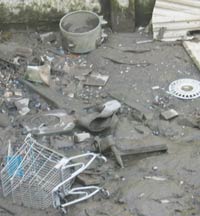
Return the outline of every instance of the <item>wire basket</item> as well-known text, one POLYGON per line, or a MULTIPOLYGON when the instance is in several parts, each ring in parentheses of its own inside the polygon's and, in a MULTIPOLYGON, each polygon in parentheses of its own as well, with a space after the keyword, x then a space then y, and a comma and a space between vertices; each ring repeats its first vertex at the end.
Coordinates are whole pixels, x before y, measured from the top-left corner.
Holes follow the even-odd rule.
POLYGON ((13 201, 18 204, 34 208, 44 209, 50 206, 63 209, 68 206, 79 202, 89 198, 101 190, 102 188, 95 186, 72 188, 73 182, 76 176, 86 169, 97 157, 101 158, 105 160, 105 158, 93 153, 88 153, 68 158, 40 144, 29 135, 25 139, 24 143, 16 153, 12 156, 8 156, 6 159, 6 166, 2 169, 1 174, 2 187, 4 196, 12 195, 13 201), (68 199, 69 195, 71 199, 68 199), (87 162, 82 162, 83 160, 87 162))

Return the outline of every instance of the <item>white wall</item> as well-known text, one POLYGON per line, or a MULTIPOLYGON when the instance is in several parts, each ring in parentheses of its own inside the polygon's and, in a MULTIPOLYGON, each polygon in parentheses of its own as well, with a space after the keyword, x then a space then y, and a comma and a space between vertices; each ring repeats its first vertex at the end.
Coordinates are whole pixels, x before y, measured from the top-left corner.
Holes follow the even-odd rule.
POLYGON ((56 19, 62 14, 66 13, 70 11, 86 9, 87 10, 100 11, 101 7, 100 6, 99 0, 0 0, 0 23, 6 23, 25 22, 34 21, 32 20, 37 19, 42 21, 44 20, 48 20, 48 14, 50 20, 54 18, 56 19))

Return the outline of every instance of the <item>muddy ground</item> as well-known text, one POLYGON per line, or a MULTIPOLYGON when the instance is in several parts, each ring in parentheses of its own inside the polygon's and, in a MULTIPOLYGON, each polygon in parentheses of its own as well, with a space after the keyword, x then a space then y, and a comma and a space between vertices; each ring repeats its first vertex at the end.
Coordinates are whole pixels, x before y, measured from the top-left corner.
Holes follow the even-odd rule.
MULTIPOLYGON (((52 88, 64 98, 64 108, 68 111, 80 112, 83 108, 108 101, 114 98, 122 103, 122 107, 117 115, 119 120, 115 135, 120 141, 118 145, 122 147, 132 140, 140 144, 144 138, 151 143, 153 135, 160 138, 167 144, 168 152, 123 156, 124 168, 120 168, 111 152, 105 153, 109 161, 105 164, 97 162, 89 169, 92 173, 86 177, 86 184, 97 184, 107 189, 110 193, 110 197, 106 198, 99 194, 88 200, 68 208, 68 215, 84 216, 117 215, 128 216, 132 215, 139 216, 179 216, 200 215, 200 185, 199 181, 200 175, 199 167, 200 161, 199 110, 199 98, 192 100, 182 100, 170 95, 168 91, 169 84, 176 79, 185 78, 199 79, 199 72, 182 46, 181 42, 166 43, 160 42, 138 43, 147 40, 151 40, 152 36, 140 33, 132 34, 110 34, 108 40, 97 49, 88 54, 82 56, 69 54, 65 55, 69 68, 64 72, 53 71, 51 77, 53 81, 52 88), (68 73, 71 69, 72 64, 78 65, 85 64, 88 69, 91 64, 93 69, 92 73, 97 72, 104 75, 108 75, 109 79, 104 87, 91 87, 83 85, 78 81, 71 78, 68 73), (160 113, 171 108, 175 109, 179 113, 178 117, 171 120, 164 120, 160 118, 160 113)), ((31 111, 27 115, 61 107, 53 105, 18 81, 24 77, 26 65, 31 62, 37 64, 39 56, 50 55, 55 59, 61 57, 50 51, 46 51, 50 49, 57 50, 61 45, 58 32, 56 41, 46 42, 41 42, 39 33, 33 32, 19 32, 15 31, 1 37, 0 69, 1 75, 1 113, 8 113, 8 122, 0 128, 1 138, 1 158, 3 164, 3 158, 7 153, 8 140, 10 140, 13 146, 20 146, 25 136, 24 130, 20 123, 26 116, 20 116, 17 109, 7 101, 6 91, 16 89, 22 89, 23 94, 30 99, 29 106, 31 111), (12 50, 14 46, 30 47, 33 51, 31 55, 19 59, 19 67, 12 64, 14 57, 12 50)), ((79 144, 69 143, 74 131, 67 134, 47 136, 36 138, 42 143, 68 156, 86 151, 91 149, 91 143, 85 142, 79 144), (57 146, 60 139, 67 145, 61 148, 57 146)), ((0 215, 7 215, 26 216, 35 215, 39 216, 46 215, 52 216, 61 215, 59 211, 53 209, 39 210, 23 207, 12 203, 11 197, 3 197, 1 187, 0 206, 0 215), (7 209, 12 212, 6 212, 3 208, 7 209)), ((112 133, 108 130, 101 133, 93 134, 102 137, 112 133)), ((77 131, 88 131, 82 128, 77 131)))

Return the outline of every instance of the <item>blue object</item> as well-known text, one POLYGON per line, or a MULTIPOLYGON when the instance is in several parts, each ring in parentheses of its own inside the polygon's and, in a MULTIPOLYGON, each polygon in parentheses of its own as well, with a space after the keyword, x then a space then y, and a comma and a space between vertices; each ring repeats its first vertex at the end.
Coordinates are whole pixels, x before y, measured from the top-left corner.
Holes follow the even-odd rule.
POLYGON ((7 171, 9 176, 13 176, 16 170, 18 169, 17 174, 16 172, 16 176, 22 177, 24 174, 23 170, 20 164, 21 164, 23 158, 21 158, 23 157, 19 155, 17 156, 8 156, 6 157, 6 161, 7 171))

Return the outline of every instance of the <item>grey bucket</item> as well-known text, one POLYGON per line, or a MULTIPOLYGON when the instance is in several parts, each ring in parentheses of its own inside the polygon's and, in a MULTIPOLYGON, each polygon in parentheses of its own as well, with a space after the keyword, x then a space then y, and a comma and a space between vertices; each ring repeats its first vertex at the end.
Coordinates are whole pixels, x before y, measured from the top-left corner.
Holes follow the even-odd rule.
POLYGON ((103 18, 97 15, 96 13, 88 11, 76 11, 66 14, 60 21, 60 25, 59 23, 61 33, 62 35, 62 40, 63 48, 68 50, 73 53, 86 53, 96 49, 97 45, 101 42, 102 38, 102 29, 101 27, 103 18))

